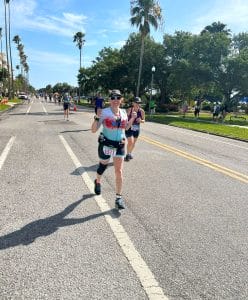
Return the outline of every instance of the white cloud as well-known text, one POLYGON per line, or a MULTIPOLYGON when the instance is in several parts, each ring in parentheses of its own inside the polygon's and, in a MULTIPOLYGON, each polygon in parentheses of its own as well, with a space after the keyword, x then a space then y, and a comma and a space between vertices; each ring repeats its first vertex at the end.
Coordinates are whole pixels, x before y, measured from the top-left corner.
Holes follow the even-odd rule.
POLYGON ((39 65, 47 67, 47 66, 52 67, 56 66, 57 67, 60 65, 64 67, 68 66, 69 65, 77 65, 79 64, 79 60, 72 56, 59 53, 42 51, 28 49, 27 54, 28 52, 32 53, 32 56, 30 56, 30 59, 33 64, 39 65))
POLYGON ((84 26, 87 19, 86 15, 80 14, 75 14, 68 12, 63 12, 60 18, 56 15, 48 15, 43 13, 38 10, 38 6, 37 1, 33 0, 27 0, 19 1, 21 0, 16 0, 14 5, 11 5, 11 14, 12 20, 16 20, 12 24, 12 28, 22 28, 35 31, 37 30, 50 33, 51 34, 66 36, 72 36, 75 32, 79 31, 85 32, 84 26))
POLYGON ((111 42, 111 46, 115 48, 120 48, 125 45, 126 41, 127 40, 121 40, 123 41, 119 41, 112 43, 111 42))
POLYGON ((227 24, 227 28, 231 28, 235 32, 247 31, 248 9, 248 0, 216 0, 214 5, 203 15, 196 18, 195 27, 194 32, 198 32, 206 26, 218 21, 223 22, 221 23, 227 24))
POLYGON ((26 0, 20 1, 16 0, 12 5, 12 2, 10 2, 11 14, 16 17, 22 17, 24 18, 32 16, 34 14, 36 7, 37 9, 37 4, 35 0, 26 0))
POLYGON ((130 17, 123 15, 125 16, 120 16, 119 18, 114 20, 113 24, 113 28, 116 28, 116 30, 121 31, 131 30, 130 29, 131 25, 129 20, 130 18, 130 17))

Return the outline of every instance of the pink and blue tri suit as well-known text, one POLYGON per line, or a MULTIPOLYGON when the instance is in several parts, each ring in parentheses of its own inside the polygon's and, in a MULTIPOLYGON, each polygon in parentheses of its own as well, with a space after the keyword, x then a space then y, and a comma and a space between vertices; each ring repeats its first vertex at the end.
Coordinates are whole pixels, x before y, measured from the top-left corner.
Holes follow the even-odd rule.
POLYGON ((121 109, 120 110, 119 116, 116 116, 112 111, 110 107, 103 109, 101 115, 99 122, 99 128, 102 124, 102 134, 106 142, 102 143, 99 142, 98 153, 100 158, 103 159, 109 159, 108 155, 104 154, 103 151, 103 147, 107 145, 111 147, 116 148, 116 153, 114 156, 120 157, 124 157, 125 155, 125 129, 127 125, 128 121, 128 118, 125 110, 121 109))

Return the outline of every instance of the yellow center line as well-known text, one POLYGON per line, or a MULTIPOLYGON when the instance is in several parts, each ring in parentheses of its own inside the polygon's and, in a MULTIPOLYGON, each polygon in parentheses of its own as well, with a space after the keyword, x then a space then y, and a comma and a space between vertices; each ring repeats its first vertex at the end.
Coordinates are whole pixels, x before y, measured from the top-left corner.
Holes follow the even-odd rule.
POLYGON ((244 174, 235 171, 217 164, 201 158, 193 155, 191 154, 175 148, 159 142, 149 138, 149 137, 144 136, 140 136, 140 139, 148 143, 156 146, 183 157, 198 163, 214 170, 241 181, 245 183, 248 183, 248 176, 244 174))

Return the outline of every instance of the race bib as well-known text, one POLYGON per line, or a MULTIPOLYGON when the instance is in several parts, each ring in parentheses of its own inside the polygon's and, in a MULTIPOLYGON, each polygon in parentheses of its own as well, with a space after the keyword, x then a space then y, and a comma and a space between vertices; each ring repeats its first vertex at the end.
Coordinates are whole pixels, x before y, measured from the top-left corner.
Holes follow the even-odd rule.
POLYGON ((112 156, 111 157, 116 155, 116 150, 118 149, 106 146, 103 146, 103 153, 106 155, 112 156))
POLYGON ((132 131, 138 131, 139 129, 139 125, 132 125, 131 128, 132 131))

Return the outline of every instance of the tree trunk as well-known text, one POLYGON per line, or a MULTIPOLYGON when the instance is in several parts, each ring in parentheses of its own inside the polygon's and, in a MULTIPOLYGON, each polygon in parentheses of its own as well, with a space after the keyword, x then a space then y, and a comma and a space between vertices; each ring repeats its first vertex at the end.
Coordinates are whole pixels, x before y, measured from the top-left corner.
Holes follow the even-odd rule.
POLYGON ((8 31, 9 47, 10 61, 11 75, 10 73, 11 77, 11 94, 10 92, 11 99, 14 95, 14 85, 13 68, 12 57, 11 44, 10 23, 10 3, 8 3, 8 24, 9 22, 8 31))
POLYGON ((4 10, 5 16, 5 34, 6 50, 6 58, 8 74, 8 97, 10 97, 10 91, 11 87, 10 82, 10 69, 9 65, 8 44, 8 33, 7 16, 7 7, 6 0, 4 0, 4 8, 5 12, 4 10))
MULTIPOLYGON (((81 95, 81 88, 80 81, 79 81, 78 96, 77 103, 81 102, 80 101, 81 95)), ((81 63, 82 58, 81 49, 81 48, 79 49, 80 51, 80 64, 79 75, 80 73, 82 61, 81 63)))
POLYGON ((81 52, 82 50, 80 48, 80 68, 81 70, 82 62, 82 56, 81 52))
POLYGON ((141 79, 142 65, 143 61, 144 49, 144 38, 142 35, 141 40, 141 44, 140 59, 139 66, 138 81, 137 85, 136 96, 139 97, 140 83, 141 79))

